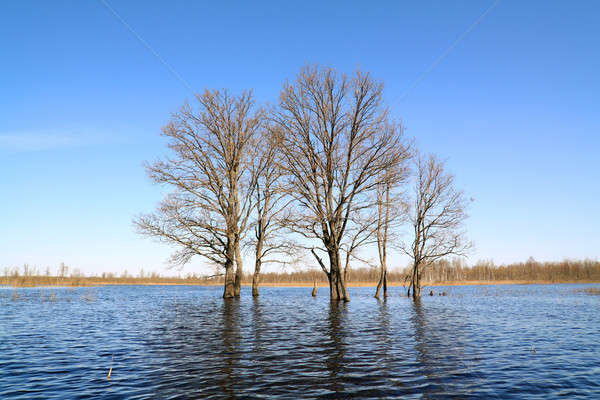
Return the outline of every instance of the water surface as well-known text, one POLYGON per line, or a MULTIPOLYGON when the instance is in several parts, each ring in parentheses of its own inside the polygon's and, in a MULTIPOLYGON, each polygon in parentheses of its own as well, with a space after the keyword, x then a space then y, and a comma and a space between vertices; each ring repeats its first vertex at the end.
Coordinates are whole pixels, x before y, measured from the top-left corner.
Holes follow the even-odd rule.
POLYGON ((241 300, 223 301, 221 288, 186 286, 119 286, 92 288, 0 288, 0 399, 126 398, 451 398, 600 398, 600 296, 586 294, 582 289, 599 285, 510 285, 434 288, 448 292, 448 296, 426 296, 417 304, 406 298, 400 288, 391 288, 391 297, 381 302, 372 297, 375 288, 350 288, 351 303, 329 304, 327 288, 320 289, 317 299, 310 296, 311 288, 263 288, 259 299, 253 299, 244 287, 241 300), (112 365, 111 380, 106 378, 112 365))

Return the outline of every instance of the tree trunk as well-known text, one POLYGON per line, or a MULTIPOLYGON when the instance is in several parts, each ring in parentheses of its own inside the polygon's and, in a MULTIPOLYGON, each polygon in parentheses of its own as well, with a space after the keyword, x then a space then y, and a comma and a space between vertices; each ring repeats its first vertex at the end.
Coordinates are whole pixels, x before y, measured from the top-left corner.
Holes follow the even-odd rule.
POLYGON ((381 288, 383 287, 383 294, 384 298, 387 297, 387 268, 383 265, 381 271, 376 291, 375 298, 379 299, 380 297, 381 288))
POLYGON ((240 251, 239 243, 236 239, 235 250, 235 260, 236 268, 234 282, 234 291, 235 297, 240 297, 241 288, 241 284, 243 272, 243 266, 240 251))
POLYGON ((415 279, 415 267, 413 262, 413 266, 411 269, 410 279, 408 288, 407 293, 407 297, 411 297, 412 290, 414 289, 415 279))
POLYGON ((329 285, 330 293, 330 300, 337 300, 337 295, 334 289, 335 287, 333 274, 330 269, 330 271, 327 275, 329 285))
POLYGON ((255 252, 255 267, 253 276, 252 287, 252 296, 255 297, 259 296, 260 271, 261 270, 263 250, 263 235, 258 235, 256 247, 255 252))
POLYGON ((337 288, 337 282, 339 274, 335 274, 335 273, 332 268, 328 276, 330 292, 330 301, 339 300, 339 298, 337 288))
MULTIPOLYGON (((235 280, 233 266, 233 254, 231 254, 232 257, 226 260, 225 267, 225 274, 224 291, 223 298, 231 298, 235 297, 234 283, 235 280)), ((228 253, 233 253, 232 251, 228 253)))
POLYGON ((342 294, 342 300, 346 302, 350 301, 350 298, 347 290, 346 281, 344 277, 340 273, 340 291, 342 294))
POLYGON ((252 296, 255 297, 259 296, 260 271, 261 267, 261 259, 257 257, 255 264, 255 268, 253 276, 252 287, 252 296))
POLYGON ((413 271, 411 283, 412 291, 412 296, 414 300, 418 299, 420 295, 420 290, 419 273, 418 268, 419 266, 416 262, 413 267, 413 271))
MULTIPOLYGON (((384 289, 384 297, 387 297, 387 243, 389 222, 390 204, 390 187, 388 181, 385 190, 386 197, 385 204, 379 202, 378 208, 379 216, 378 214, 377 236, 377 240, 380 262, 380 277, 376 291, 375 298, 379 299, 381 289, 382 285, 384 289), (385 213, 381 212, 383 211, 382 207, 385 207, 385 213)), ((381 199, 378 193, 378 198, 381 199)))
POLYGON ((384 274, 384 278, 383 287, 384 298, 387 298, 387 289, 388 285, 387 284, 388 280, 387 279, 387 268, 384 274))
POLYGON ((381 288, 383 285, 383 275, 384 277, 383 269, 381 269, 380 273, 380 277, 376 288, 376 292, 374 297, 378 299, 380 298, 380 292, 381 288))
POLYGON ((416 284, 417 296, 420 297, 421 295, 421 290, 420 273, 418 268, 417 266, 416 273, 416 284))
POLYGON ((320 257, 316 253, 313 248, 311 251, 319 263, 319 264, 328 277, 330 292, 330 301, 338 300, 349 301, 349 296, 346 287, 342 269, 341 269, 339 257, 339 248, 333 249, 329 248, 328 253, 330 263, 329 272, 326 268, 320 257))
POLYGON ((339 254, 339 249, 331 250, 328 253, 330 260, 330 274, 329 278, 330 288, 330 300, 342 300, 346 302, 350 300, 347 290, 343 274, 340 263, 339 254))
POLYGON ((381 268, 380 272, 380 276, 376 290, 375 298, 379 299, 380 297, 381 288, 383 287, 383 288, 384 297, 387 297, 387 269, 385 265, 382 265, 381 268))
POLYGON ((344 273, 343 271, 344 277, 344 281, 347 282, 348 282, 348 269, 350 258, 351 253, 349 252, 347 252, 346 256, 346 260, 344 268, 344 273))
POLYGON ((315 278, 314 283, 314 284, 312 292, 312 296, 315 297, 317 296, 317 282, 315 278))

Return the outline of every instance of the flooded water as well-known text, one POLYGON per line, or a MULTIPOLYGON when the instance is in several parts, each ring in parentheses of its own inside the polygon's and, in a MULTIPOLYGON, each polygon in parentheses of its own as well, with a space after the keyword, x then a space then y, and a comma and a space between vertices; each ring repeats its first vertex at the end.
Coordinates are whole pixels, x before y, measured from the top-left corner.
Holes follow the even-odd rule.
POLYGON ((324 287, 317 298, 310 297, 311 288, 263 288, 259 299, 253 299, 245 287, 240 301, 223 301, 220 288, 169 286, 132 286, 68 289, 64 288, 0 289, 0 399, 129 398, 441 398, 600 398, 600 296, 586 293, 581 289, 600 285, 533 285, 507 286, 445 287, 448 296, 426 296, 417 304, 401 295, 401 288, 393 288, 387 302, 373 299, 374 288, 350 288, 351 303, 331 305, 324 287))

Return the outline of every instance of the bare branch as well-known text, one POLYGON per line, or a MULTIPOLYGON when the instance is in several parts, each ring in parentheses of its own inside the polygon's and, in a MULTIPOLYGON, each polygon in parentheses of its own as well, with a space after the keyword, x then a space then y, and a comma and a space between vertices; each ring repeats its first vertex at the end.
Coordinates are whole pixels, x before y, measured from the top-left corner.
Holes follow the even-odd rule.
POLYGON ((432 155, 425 158, 419 154, 415 159, 415 167, 416 171, 413 202, 410 219, 414 234, 412 244, 402 244, 401 250, 411 257, 413 261, 413 269, 411 287, 415 298, 420 291, 420 274, 423 267, 441 258, 451 255, 465 256, 472 245, 466 241, 463 226, 464 221, 467 217, 466 210, 467 203, 462 191, 457 191, 454 186, 454 177, 444 172, 444 163, 432 155))
POLYGON ((284 176, 284 185, 288 194, 294 201, 294 215, 286 217, 285 223, 288 228, 306 238, 319 240, 328 251, 330 272, 334 275, 336 287, 331 293, 336 298, 347 300, 344 279, 341 274, 340 251, 345 249, 348 255, 361 245, 366 244, 374 231, 365 226, 371 222, 368 216, 377 202, 373 193, 377 187, 382 171, 393 171, 409 157, 401 125, 390 122, 387 110, 383 103, 383 85, 371 79, 369 75, 358 71, 351 79, 328 68, 304 67, 293 84, 285 84, 280 96, 279 110, 273 118, 279 129, 278 142, 281 154, 278 162, 284 176))
POLYGON ((172 152, 171 156, 146 165, 147 173, 154 182, 167 185, 173 189, 153 214, 140 216, 134 220, 138 232, 175 245, 178 249, 170 259, 171 263, 182 265, 197 255, 226 268, 226 289, 230 279, 230 270, 236 261, 241 274, 241 266, 235 259, 235 255, 246 232, 254 204, 257 171, 254 164, 259 134, 264 125, 265 113, 260 109, 255 109, 251 92, 245 92, 238 96, 232 96, 226 91, 206 91, 196 97, 199 109, 195 110, 187 103, 183 106, 163 129, 163 135, 169 140, 168 147, 172 152))

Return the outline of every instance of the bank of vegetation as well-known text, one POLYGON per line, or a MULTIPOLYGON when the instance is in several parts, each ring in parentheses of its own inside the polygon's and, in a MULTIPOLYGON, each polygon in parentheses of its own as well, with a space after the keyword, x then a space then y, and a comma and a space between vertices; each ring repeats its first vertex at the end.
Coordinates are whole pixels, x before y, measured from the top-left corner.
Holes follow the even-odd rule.
MULTIPOLYGON (((557 262, 539 262, 531 259, 525 262, 502 265, 496 265, 492 262, 478 262, 470 267, 459 260, 448 261, 444 259, 427 266, 422 278, 423 286, 463 284, 530 283, 600 283, 600 261, 588 260, 568 260, 557 262)), ((224 276, 209 276, 193 274, 182 276, 162 276, 156 273, 131 275, 125 272, 118 275, 109 273, 93 276, 86 276, 76 271, 69 274, 48 275, 42 274, 37 270, 26 266, 19 268, 5 268, 3 276, 0 276, 0 285, 18 287, 41 286, 89 286, 112 285, 223 285, 224 276)), ((315 282, 320 286, 326 286, 329 282, 321 270, 308 269, 301 271, 279 272, 267 272, 262 274, 261 283, 268 286, 312 286, 315 282)), ((376 286, 380 277, 379 268, 349 268, 347 276, 348 286, 376 286)), ((412 269, 408 267, 403 269, 388 269, 389 285, 409 285, 409 280, 412 269)), ((251 285, 253 281, 253 273, 242 275, 242 285, 251 285)))

